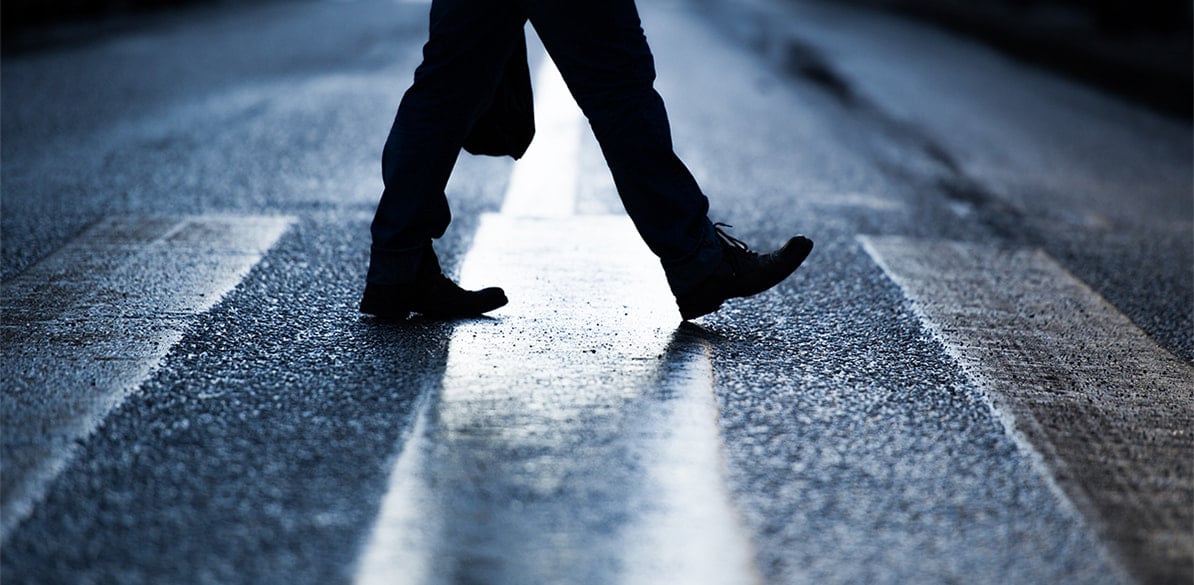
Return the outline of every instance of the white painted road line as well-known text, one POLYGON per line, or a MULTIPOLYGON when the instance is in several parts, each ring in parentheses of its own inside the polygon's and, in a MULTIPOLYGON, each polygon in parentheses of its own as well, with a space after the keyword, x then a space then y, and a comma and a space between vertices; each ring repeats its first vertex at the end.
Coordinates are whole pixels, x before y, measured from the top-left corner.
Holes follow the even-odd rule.
POLYGON ((525 155, 515 163, 501 212, 505 215, 527 217, 565 217, 573 215, 577 189, 579 157, 583 116, 573 100, 565 83, 549 58, 545 57, 544 64, 537 70, 534 84, 536 135, 525 155))
POLYGON ((988 391, 998 414, 1034 448, 1062 490, 1118 552, 1133 572, 1150 582, 1168 582, 1194 564, 1194 372, 1194 368, 1161 348, 1119 311, 1040 250, 1005 250, 982 245, 891 237, 861 237, 862 245, 913 302, 926 326, 936 334, 967 373, 988 391))
POLYGON ((234 288, 293 221, 282 217, 198 216, 194 217, 134 217, 105 219, 46 259, 4 285, 2 298, 4 347, 3 400, 0 416, 2 474, 0 500, 0 540, 32 511, 47 485, 69 463, 78 440, 88 437, 108 413, 143 382, 183 334, 191 317, 209 310, 225 294, 234 288))
POLYGON ((626 537, 625 584, 652 585, 664 583, 721 584, 727 585, 761 583, 751 541, 734 506, 727 482, 722 438, 719 431, 719 415, 713 387, 714 379, 707 342, 684 342, 680 337, 668 349, 669 360, 661 372, 661 395, 671 397, 655 404, 656 412, 650 412, 633 431, 640 446, 636 457, 647 464, 647 487, 654 496, 654 505, 638 517, 626 537))
MULTIPOLYGON (((577 153, 573 122, 542 126, 536 139, 544 157, 537 164, 574 174, 533 188, 529 179, 512 180, 504 212, 483 216, 459 279, 465 287, 503 285, 512 302, 493 319, 462 322, 453 331, 441 392, 429 398, 392 471, 388 493, 357 572, 357 584, 482 582, 493 584, 552 583, 757 583, 753 548, 731 502, 725 472, 707 347, 676 329, 681 321, 658 262, 644 245, 627 216, 571 216, 574 193, 558 185, 576 185, 577 153)), ((538 112, 560 109, 544 100, 572 100, 568 95, 536 88, 538 112)))
POLYGON ((391 476, 391 488, 358 572, 358 583, 433 583, 472 580, 489 583, 587 582, 659 583, 662 575, 689 575, 686 583, 754 583, 753 552, 731 504, 725 482, 709 361, 703 347, 669 344, 680 322, 660 268, 625 217, 603 216, 544 219, 484 216, 460 279, 472 286, 500 281, 513 301, 497 321, 477 320, 455 326, 441 393, 429 400, 424 425, 409 438, 391 476), (419 579, 407 567, 426 567, 419 579))

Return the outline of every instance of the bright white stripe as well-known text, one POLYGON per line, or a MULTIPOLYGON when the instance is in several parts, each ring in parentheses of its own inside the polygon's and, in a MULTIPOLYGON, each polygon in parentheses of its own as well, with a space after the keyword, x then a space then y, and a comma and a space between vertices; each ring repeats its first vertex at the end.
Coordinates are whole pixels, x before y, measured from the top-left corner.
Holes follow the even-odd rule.
MULTIPOLYGON (((500 319, 461 322, 453 331, 441 393, 431 398, 397 460, 378 521, 358 567, 357 583, 448 583, 461 580, 494 583, 564 582, 729 584, 758 582, 753 550, 731 501, 726 481, 708 351, 700 341, 675 339, 680 321, 661 268, 625 216, 572 216, 572 204, 560 208, 557 187, 532 187, 529 177, 512 180, 503 214, 484 214, 459 276, 464 287, 503 285, 512 304, 496 313, 500 319)), ((575 185, 579 134, 549 133, 537 163, 557 174, 556 181, 575 185)), ((536 108, 539 113, 562 110, 552 101, 572 100, 565 92, 538 90, 536 108)), ((559 125, 580 128, 579 113, 574 111, 572 123, 559 125)))
POLYGON ((3 286, 5 356, 4 407, 1 412, 3 479, 0 539, 31 512, 48 484, 70 462, 78 439, 86 438, 104 418, 131 391, 140 386, 184 332, 192 317, 211 308, 223 295, 235 287, 293 221, 282 217, 201 216, 193 217, 117 217, 104 220, 43 261, 3 286))
POLYGON ((578 175, 579 154, 583 117, 556 68, 547 57, 537 71, 534 84, 535 100, 536 135, 525 155, 515 163, 501 212, 505 215, 528 217, 565 217, 574 214, 578 175))
POLYGON ((357 583, 439 583, 485 559, 491 572, 468 576, 492 583, 549 582, 569 564, 582 574, 605 571, 598 582, 657 583, 678 575, 693 584, 756 583, 752 548, 728 495, 713 393, 711 368, 705 348, 695 341, 687 349, 668 345, 679 320, 660 267, 624 216, 598 216, 546 219, 486 215, 482 219, 460 278, 471 287, 500 281, 515 304, 498 312, 500 319, 462 322, 453 331, 441 394, 431 401, 427 427, 412 432, 396 464, 378 522, 358 570, 357 583), (616 529, 600 533, 571 516, 622 517, 616 529), (589 493, 588 502, 565 494, 589 493), (521 494, 527 501, 505 500, 521 494))
POLYGON ((1161 348, 1123 314, 1042 251, 1000 249, 987 245, 890 237, 862 237, 864 248, 913 302, 923 321, 967 372, 990 393, 996 411, 1016 433, 1021 444, 1044 463, 1065 494, 1119 550, 1137 572, 1159 577, 1167 570, 1187 569, 1194 560, 1194 516, 1188 502, 1174 496, 1194 483, 1194 432, 1194 368, 1161 348))
POLYGON ((426 433, 429 400, 424 399, 417 407, 412 430, 404 439, 406 445, 391 472, 387 494, 378 515, 371 540, 360 560, 355 582, 359 585, 395 585, 404 583, 421 584, 434 582, 430 554, 437 532, 432 525, 436 518, 424 517, 426 511, 433 508, 434 490, 420 479, 425 465, 425 442, 421 439, 426 433))
POLYGON ((754 550, 738 515, 731 502, 718 423, 719 415, 713 392, 714 378, 706 342, 679 349, 687 354, 676 360, 675 369, 669 371, 662 385, 676 397, 659 405, 666 410, 655 427, 641 430, 660 434, 655 441, 644 441, 641 458, 649 464, 650 489, 656 494, 656 508, 640 516, 626 538, 626 584, 651 585, 666 583, 743 585, 762 581, 754 564, 754 550))

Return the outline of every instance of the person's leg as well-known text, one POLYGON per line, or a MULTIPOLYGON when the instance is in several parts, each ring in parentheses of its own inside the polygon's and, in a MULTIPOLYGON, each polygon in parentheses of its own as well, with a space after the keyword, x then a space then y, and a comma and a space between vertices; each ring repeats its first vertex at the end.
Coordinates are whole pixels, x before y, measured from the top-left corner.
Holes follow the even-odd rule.
POLYGON ((401 102, 382 154, 384 189, 370 230, 373 238, 367 284, 393 286, 413 283, 419 275, 420 262, 432 239, 442 236, 451 219, 444 189, 467 134, 494 94, 506 61, 520 41, 525 18, 515 4, 508 0, 433 0, 430 12, 429 39, 423 49, 423 60, 401 102))
POLYGON ((600 145, 625 208, 648 247, 660 258, 674 294, 686 293, 715 271, 722 258, 722 248, 707 216, 709 202, 690 173, 673 151, 669 124, 663 102, 654 89, 655 67, 633 0, 522 0, 526 13, 591 126, 600 145))
POLYGON ((777 251, 760 255, 716 227, 707 219, 708 201, 685 166, 674 153, 666 111, 660 97, 654 89, 655 67, 633 0, 520 0, 529 18, 586 116, 601 146, 624 206, 650 249, 659 256, 683 318, 688 320, 717 310, 726 299, 754 295, 779 283, 800 265, 812 249, 812 242, 805 237, 793 237, 777 251))

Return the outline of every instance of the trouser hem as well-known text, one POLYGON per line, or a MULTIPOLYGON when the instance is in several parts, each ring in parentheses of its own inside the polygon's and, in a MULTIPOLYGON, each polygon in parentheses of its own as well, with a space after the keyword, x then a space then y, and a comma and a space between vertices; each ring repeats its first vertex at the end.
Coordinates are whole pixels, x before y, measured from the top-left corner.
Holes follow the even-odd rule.
POLYGON ((693 290, 704 280, 713 274, 722 262, 724 253, 719 239, 714 231, 711 223, 706 220, 701 240, 695 251, 682 259, 674 260, 661 260, 669 286, 674 296, 679 296, 693 290))
POLYGON ((407 248, 389 249, 372 246, 370 256, 370 262, 367 277, 367 284, 390 286, 395 285, 411 284, 416 281, 419 267, 428 245, 424 244, 407 248))

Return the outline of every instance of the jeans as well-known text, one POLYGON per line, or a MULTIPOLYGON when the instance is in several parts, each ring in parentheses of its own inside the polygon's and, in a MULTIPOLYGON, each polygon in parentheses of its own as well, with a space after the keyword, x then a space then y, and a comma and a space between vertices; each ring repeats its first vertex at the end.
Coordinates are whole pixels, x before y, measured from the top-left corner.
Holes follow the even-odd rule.
POLYGON ((430 13, 429 39, 423 49, 423 60, 401 102, 382 154, 384 190, 371 229, 373 241, 368 282, 390 285, 414 282, 420 256, 430 240, 442 236, 452 218, 444 190, 467 133, 491 102, 508 59, 519 45, 526 21, 532 24, 594 132, 625 208, 645 243, 660 259, 674 294, 685 293, 714 271, 722 259, 722 249, 707 216, 709 202, 690 173, 674 152, 664 103, 654 89, 655 67, 633 0, 433 0, 430 13))

